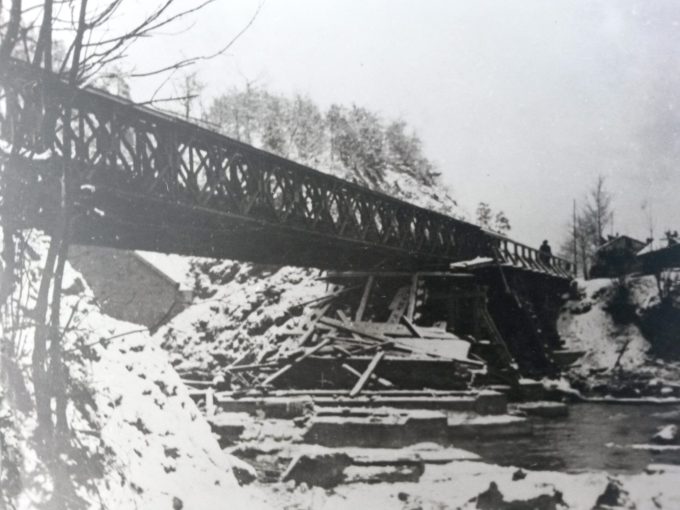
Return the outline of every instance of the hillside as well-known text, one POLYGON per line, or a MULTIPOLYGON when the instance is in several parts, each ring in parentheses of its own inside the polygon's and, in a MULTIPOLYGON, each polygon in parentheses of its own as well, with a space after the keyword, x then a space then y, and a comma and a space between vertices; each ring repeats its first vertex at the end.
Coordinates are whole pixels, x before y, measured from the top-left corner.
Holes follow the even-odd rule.
POLYGON ((569 376, 575 385, 585 392, 594 391, 625 397, 646 396, 668 396, 679 394, 677 380, 680 373, 680 359, 678 347, 680 339, 680 273, 676 271, 663 275, 667 284, 660 289, 654 276, 629 276, 625 280, 609 279, 578 280, 579 295, 566 303, 560 316, 558 327, 561 336, 569 349, 584 351, 585 355, 570 371, 569 376))

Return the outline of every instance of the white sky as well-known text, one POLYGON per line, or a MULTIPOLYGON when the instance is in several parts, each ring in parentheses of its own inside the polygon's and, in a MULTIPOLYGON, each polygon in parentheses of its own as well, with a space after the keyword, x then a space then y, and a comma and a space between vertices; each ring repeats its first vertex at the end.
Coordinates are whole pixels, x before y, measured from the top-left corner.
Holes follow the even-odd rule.
MULTIPOLYGON (((652 201, 656 237, 667 228, 679 229, 680 172, 677 167, 680 155, 680 2, 673 0, 525 0, 516 3, 503 0, 267 0, 254 24, 227 55, 195 67, 209 97, 250 80, 275 92, 306 94, 325 108, 333 103, 356 104, 380 111, 385 118, 402 118, 416 128, 424 142, 426 154, 435 161, 460 204, 471 213, 480 200, 506 212, 513 226, 512 237, 537 245, 545 237, 557 246, 571 218, 572 199, 580 199, 601 172, 614 195, 615 231, 645 238, 649 231, 649 214, 641 207, 645 200, 652 201)), ((145 71, 191 55, 214 52, 240 30, 257 8, 259 0, 220 0, 197 15, 190 29, 182 32, 185 22, 166 35, 138 43, 126 64, 145 71)), ((147 98, 159 83, 141 79, 133 88, 137 99, 147 98)), ((133 17, 152 2, 130 2, 126 16, 133 17)))

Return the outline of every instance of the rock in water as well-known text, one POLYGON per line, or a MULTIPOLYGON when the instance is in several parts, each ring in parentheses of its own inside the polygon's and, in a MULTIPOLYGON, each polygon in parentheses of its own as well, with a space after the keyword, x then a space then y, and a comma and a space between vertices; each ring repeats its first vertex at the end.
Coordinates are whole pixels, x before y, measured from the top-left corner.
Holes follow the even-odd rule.
POLYGON ((519 469, 513 473, 512 478, 513 481, 517 481, 526 478, 527 475, 526 474, 522 469, 519 469))
POLYGON ((656 434, 652 438, 652 442, 656 444, 672 444, 677 442, 678 436, 678 427, 672 424, 660 427, 656 434))
POLYGON ((630 509, 631 510, 635 509, 635 505, 630 502, 627 491, 624 490, 621 482, 615 479, 610 479, 603 493, 599 496, 593 509, 594 510, 604 510, 612 508, 630 509))
POLYGON ((476 507, 481 510, 493 510, 504 507, 504 498, 497 485, 495 482, 491 482, 489 487, 486 491, 479 494, 476 499, 476 507))
POLYGON ((489 488, 484 492, 480 494, 472 501, 476 503, 475 508, 479 510, 560 510, 568 508, 563 499, 562 493, 556 490, 551 494, 544 494, 525 500, 515 500, 507 501, 499 490, 496 482, 491 482, 489 488))

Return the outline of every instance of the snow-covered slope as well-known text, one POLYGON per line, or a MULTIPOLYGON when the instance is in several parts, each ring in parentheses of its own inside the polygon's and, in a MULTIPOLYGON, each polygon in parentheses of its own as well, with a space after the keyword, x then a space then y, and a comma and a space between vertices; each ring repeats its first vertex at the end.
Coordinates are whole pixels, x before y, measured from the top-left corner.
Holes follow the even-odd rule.
MULTIPOLYGON (((167 354, 154 339, 136 325, 115 320, 100 313, 91 294, 79 275, 67 265, 65 273, 62 324, 69 324, 64 339, 64 348, 69 380, 68 391, 70 398, 67 412, 72 443, 79 453, 71 453, 69 464, 77 495, 93 508, 121 508, 194 509, 213 508, 225 501, 230 501, 230 509, 253 504, 238 485, 231 471, 230 459, 221 451, 207 424, 171 365, 167 354)), ((27 378, 10 377, 6 362, 3 366, 4 383, 3 414, 9 418, 0 422, 0 437, 13 437, 18 450, 12 460, 19 486, 11 501, 19 508, 34 508, 52 496, 49 472, 36 453, 32 438, 36 427, 32 409, 32 385, 27 378)), ((47 239, 32 235, 30 245, 39 258, 32 260, 26 277, 13 297, 29 307, 33 306, 32 299, 25 300, 28 285, 35 285, 47 247, 47 239)), ((13 359, 14 373, 30 374, 32 327, 15 337, 18 354, 13 359)), ((10 337, 11 331, 2 331, 4 338, 10 337)), ((6 473, 8 462, 5 457, 2 462, 6 473)))
MULTIPOLYGON (((669 395, 677 385, 677 378, 680 373, 679 362, 658 354, 659 332, 665 326, 657 323, 657 317, 650 314, 661 306, 662 300, 657 282, 653 276, 629 276, 625 280, 609 279, 578 280, 579 297, 567 302, 558 320, 558 330, 568 349, 583 351, 587 354, 571 369, 571 377, 587 388, 599 387, 603 390, 617 391, 626 396, 638 394, 656 394, 669 395)), ((676 299, 680 291, 680 285, 671 292, 670 299, 676 299)), ((677 275, 665 275, 671 283, 677 275)), ((674 313, 678 314, 679 307, 674 313)))
MULTIPOLYGON (((618 359, 620 368, 634 370, 648 362, 646 354, 649 348, 649 344, 635 324, 616 324, 606 308, 614 290, 614 284, 611 279, 594 279, 589 281, 579 280, 578 284, 581 291, 582 299, 568 303, 558 322, 558 328, 561 338, 566 341, 569 348, 586 352, 575 370, 585 375, 587 371, 613 368, 618 359), (620 353, 625 345, 625 352, 620 353)), ((647 293, 637 292, 640 301, 652 296, 645 278, 640 282, 647 293)))

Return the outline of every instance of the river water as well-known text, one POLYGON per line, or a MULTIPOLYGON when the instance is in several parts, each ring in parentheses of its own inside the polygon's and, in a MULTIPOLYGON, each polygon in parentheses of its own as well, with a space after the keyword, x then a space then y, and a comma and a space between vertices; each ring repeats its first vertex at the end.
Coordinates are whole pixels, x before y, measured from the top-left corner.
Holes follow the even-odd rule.
POLYGON ((502 465, 518 466, 526 469, 577 472, 604 470, 614 473, 639 473, 650 463, 680 464, 680 450, 653 451, 645 449, 633 448, 633 445, 650 445, 652 437, 660 426, 672 423, 680 425, 680 406, 599 404, 582 403, 570 405, 570 417, 554 419, 532 417, 534 432, 532 436, 507 439, 486 439, 455 444, 480 455, 487 461, 502 465))

